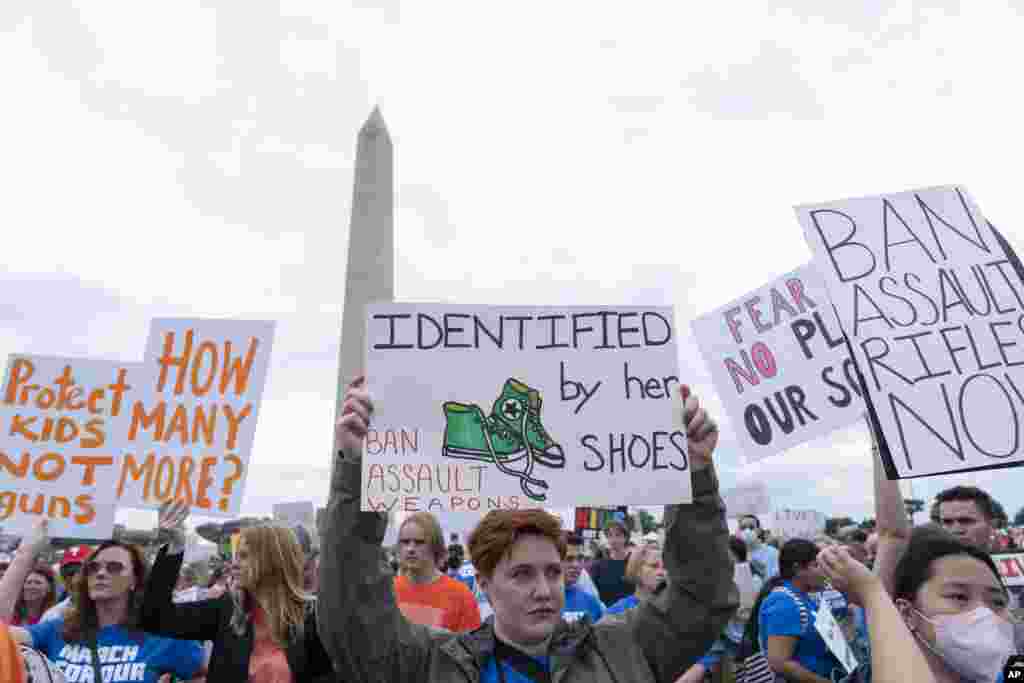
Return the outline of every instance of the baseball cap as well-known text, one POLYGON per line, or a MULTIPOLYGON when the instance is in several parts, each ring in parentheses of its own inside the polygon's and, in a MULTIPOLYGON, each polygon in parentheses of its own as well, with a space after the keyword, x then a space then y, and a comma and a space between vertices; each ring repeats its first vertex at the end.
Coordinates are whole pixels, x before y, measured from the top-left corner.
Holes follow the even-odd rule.
POLYGON ((67 566, 71 564, 84 564, 92 551, 91 546, 77 545, 67 549, 61 559, 60 566, 62 570, 67 566))

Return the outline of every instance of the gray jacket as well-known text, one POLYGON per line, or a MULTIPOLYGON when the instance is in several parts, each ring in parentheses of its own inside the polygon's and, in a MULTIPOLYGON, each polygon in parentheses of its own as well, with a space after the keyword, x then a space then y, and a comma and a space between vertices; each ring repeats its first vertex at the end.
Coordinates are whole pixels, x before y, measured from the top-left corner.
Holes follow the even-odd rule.
MULTIPOLYGON (((733 582, 733 565, 728 546, 728 530, 713 468, 692 473, 694 504, 666 506, 666 543, 663 551, 669 582, 652 600, 621 615, 608 616, 596 625, 585 620, 557 627, 550 644, 552 683, 671 683, 701 657, 720 634, 738 606, 738 591, 733 582)), ((322 521, 318 632, 340 681, 392 683, 479 683, 482 669, 495 648, 495 639, 490 621, 472 633, 454 634, 409 623, 396 606, 391 572, 382 566, 381 544, 387 521, 381 513, 360 511, 361 469, 358 461, 339 459, 334 469, 328 506, 322 521)))

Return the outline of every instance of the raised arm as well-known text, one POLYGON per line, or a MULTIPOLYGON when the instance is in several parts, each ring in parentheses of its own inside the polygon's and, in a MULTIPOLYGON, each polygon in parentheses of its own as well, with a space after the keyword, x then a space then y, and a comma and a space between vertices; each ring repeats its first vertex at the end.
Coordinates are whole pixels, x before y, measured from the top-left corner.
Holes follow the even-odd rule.
POLYGON ((641 646, 657 680, 674 681, 708 651, 738 607, 739 595, 733 580, 733 562, 729 550, 725 511, 711 457, 718 440, 718 428, 687 387, 683 385, 684 417, 689 445, 688 449, 693 503, 667 506, 665 510, 666 540, 663 556, 669 578, 667 586, 626 619, 635 639, 641 646))
POLYGON ((318 609, 319 636, 333 663, 338 680, 351 680, 402 683, 415 680, 426 680, 431 644, 430 631, 425 627, 410 624, 402 615, 395 600, 392 574, 383 570, 381 548, 387 521, 381 513, 360 511, 362 441, 368 428, 372 406, 363 378, 358 378, 348 389, 336 431, 336 460, 332 477, 330 494, 320 534, 321 544, 318 609))
POLYGON ((23 589, 24 582, 35 566, 38 556, 48 547, 50 542, 48 534, 48 521, 45 517, 36 523, 31 533, 23 538, 14 558, 0 582, 0 620, 8 624, 13 617, 14 608, 23 589))
POLYGON ((167 541, 159 552, 147 579, 141 614, 141 629, 155 635, 185 640, 210 641, 216 640, 222 610, 229 608, 231 597, 226 594, 218 599, 178 604, 173 603, 173 592, 184 558, 184 539, 183 524, 188 507, 180 501, 170 505, 165 505, 160 511, 160 539, 167 541))
POLYGON ((882 583, 880 578, 850 556, 848 550, 842 546, 824 549, 819 555, 819 563, 836 587, 850 594, 865 609, 870 640, 870 656, 871 680, 875 683, 896 683, 906 681, 934 683, 935 679, 920 647, 906 625, 882 583))
POLYGON ((911 527, 898 481, 887 479, 881 460, 881 455, 876 436, 869 419, 864 415, 871 436, 875 494, 876 530, 878 541, 874 566, 874 572, 880 579, 883 587, 891 595, 894 588, 894 571, 896 566, 906 549, 911 533, 911 527))

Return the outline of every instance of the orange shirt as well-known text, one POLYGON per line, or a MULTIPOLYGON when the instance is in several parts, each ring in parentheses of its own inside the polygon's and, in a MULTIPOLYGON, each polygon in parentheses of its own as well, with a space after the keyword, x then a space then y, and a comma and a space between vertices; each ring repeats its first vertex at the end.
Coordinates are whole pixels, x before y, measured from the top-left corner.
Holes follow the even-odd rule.
POLYGON ((438 579, 428 584, 413 584, 406 576, 395 576, 394 587, 398 605, 407 619, 415 623, 438 628, 443 628, 455 633, 474 630, 481 625, 479 609, 471 591, 461 582, 442 574, 438 579))
POLYGON ((294 679, 287 660, 284 650, 273 642, 264 610, 257 605, 253 613, 254 633, 253 647, 249 663, 249 682, 254 683, 294 683, 294 679))
POLYGON ((15 683, 23 683, 25 679, 25 673, 20 653, 16 644, 12 638, 6 625, 0 622, 0 681, 15 683))

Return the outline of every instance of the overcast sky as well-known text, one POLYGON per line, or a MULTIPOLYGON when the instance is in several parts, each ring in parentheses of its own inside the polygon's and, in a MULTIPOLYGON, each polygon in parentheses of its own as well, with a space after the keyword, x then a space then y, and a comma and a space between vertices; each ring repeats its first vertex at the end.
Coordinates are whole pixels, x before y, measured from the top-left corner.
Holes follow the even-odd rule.
MULTIPOLYGON (((505 304, 672 304, 680 321, 682 373, 713 407, 719 405, 689 332, 689 320, 810 259, 793 204, 950 183, 965 184, 988 217, 1018 247, 1024 244, 1018 166, 1021 150, 1021 11, 1002 3, 902 2, 664 3, 451 2, 289 1, 139 3, 117 0, 39 2, 8 0, 0 4, 0 63, 6 64, 0 122, 1 225, 0 353, 25 352, 139 359, 150 318, 169 315, 275 319, 279 323, 244 508, 266 514, 275 500, 325 500, 356 131, 374 105, 380 105, 394 142, 396 183, 396 290, 399 300, 505 304)), ((719 458, 724 485, 752 476, 767 482, 776 505, 863 517, 872 515, 868 441, 861 425, 740 472, 727 424, 719 458)), ((1018 471, 974 475, 1013 513, 1024 504, 1018 471)), ((915 494, 928 498, 951 478, 916 481, 915 494)), ((121 513, 122 522, 151 525, 152 513, 121 513)))

